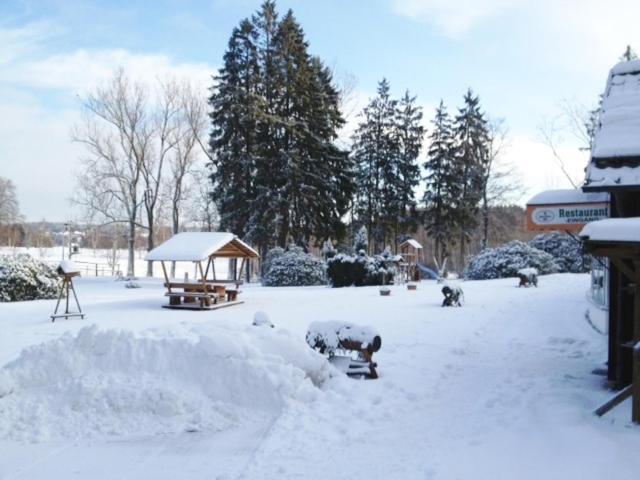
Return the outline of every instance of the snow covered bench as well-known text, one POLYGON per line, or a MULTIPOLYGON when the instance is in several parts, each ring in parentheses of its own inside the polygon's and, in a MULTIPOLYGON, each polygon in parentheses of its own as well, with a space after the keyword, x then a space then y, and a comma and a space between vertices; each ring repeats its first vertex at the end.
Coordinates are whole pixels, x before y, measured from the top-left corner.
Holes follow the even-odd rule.
POLYGON ((523 287, 521 286, 527 287, 532 285, 537 287, 537 282, 538 270, 535 268, 525 268, 518 270, 517 275, 520 280, 518 287, 523 287))
POLYGON ((462 302, 464 298, 463 290, 458 286, 454 285, 445 285, 441 290, 444 297, 442 305, 443 307, 448 306, 462 306, 462 302))
POLYGON ((329 356, 329 360, 337 367, 351 376, 365 376, 371 378, 378 378, 376 369, 377 365, 372 359, 372 355, 381 349, 381 337, 373 328, 365 326, 359 326, 346 322, 328 321, 326 322, 314 322, 309 326, 306 336, 307 344, 321 353, 329 356), (348 353, 355 352, 357 357, 335 355, 342 352, 348 353))

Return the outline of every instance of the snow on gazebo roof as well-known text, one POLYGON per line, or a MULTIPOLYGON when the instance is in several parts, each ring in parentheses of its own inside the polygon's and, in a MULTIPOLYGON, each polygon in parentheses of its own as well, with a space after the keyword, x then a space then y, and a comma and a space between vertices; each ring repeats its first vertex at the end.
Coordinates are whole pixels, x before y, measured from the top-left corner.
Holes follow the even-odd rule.
POLYGON ((599 242, 609 242, 640 243, 640 217, 631 217, 629 218, 613 218, 600 220, 588 223, 580 233, 580 237, 584 240, 599 242))
POLYGON ((586 176, 585 189, 597 189, 608 190, 619 187, 640 186, 640 60, 620 62, 611 69, 603 96, 598 128, 595 133, 594 144, 586 176))
POLYGON ((609 194, 605 192, 584 192, 580 189, 558 189, 544 191, 533 196, 527 203, 527 205, 551 205, 570 204, 593 203, 598 203, 609 202, 609 194))
POLYGON ((421 244, 414 239, 410 238, 402 242, 401 246, 407 244, 417 249, 421 249, 423 248, 421 244))
POLYGON ((144 260, 151 261, 201 261, 213 256, 234 258, 249 257, 255 258, 259 257, 258 253, 231 233, 225 232, 185 232, 177 234, 159 246, 147 253, 144 260))

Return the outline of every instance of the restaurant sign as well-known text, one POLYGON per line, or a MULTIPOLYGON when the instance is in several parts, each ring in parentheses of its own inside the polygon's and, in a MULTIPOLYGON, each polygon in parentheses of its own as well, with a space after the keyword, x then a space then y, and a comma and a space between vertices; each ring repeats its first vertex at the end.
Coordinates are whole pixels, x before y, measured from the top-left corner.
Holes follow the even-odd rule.
POLYGON ((609 202, 600 198, 593 198, 593 195, 584 195, 584 198, 571 198, 566 195, 549 195, 549 191, 546 195, 540 195, 531 199, 527 206, 527 228, 531 231, 549 231, 553 230, 578 231, 587 223, 610 217, 609 202), (562 200, 570 200, 564 204, 562 200))

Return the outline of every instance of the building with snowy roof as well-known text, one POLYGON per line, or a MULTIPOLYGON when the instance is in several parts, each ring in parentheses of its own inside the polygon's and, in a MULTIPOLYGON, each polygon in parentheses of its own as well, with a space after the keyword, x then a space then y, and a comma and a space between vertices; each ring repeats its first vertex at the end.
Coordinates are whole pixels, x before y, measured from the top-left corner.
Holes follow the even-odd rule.
POLYGON ((633 420, 640 423, 640 361, 634 361, 634 346, 640 346, 640 289, 637 285, 640 278, 640 60, 620 62, 612 68, 609 74, 602 100, 599 122, 595 134, 585 180, 582 190, 587 193, 598 192, 610 193, 610 218, 588 223, 580 233, 587 250, 593 254, 607 258, 610 262, 608 270, 608 336, 607 378, 612 386, 624 393, 635 389, 633 404, 633 420))

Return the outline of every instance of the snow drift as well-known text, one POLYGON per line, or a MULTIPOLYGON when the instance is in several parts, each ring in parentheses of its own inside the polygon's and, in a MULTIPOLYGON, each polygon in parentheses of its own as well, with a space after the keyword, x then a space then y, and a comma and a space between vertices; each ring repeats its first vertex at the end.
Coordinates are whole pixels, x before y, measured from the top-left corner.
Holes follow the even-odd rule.
POLYGON ((293 338, 287 332, 257 329, 261 332, 221 332, 214 338, 201 336, 195 341, 181 338, 157 339, 135 337, 132 333, 109 330, 101 331, 94 326, 83 328, 76 337, 68 334, 59 339, 23 350, 19 358, 0 369, 0 437, 34 441, 63 437, 72 438, 118 435, 149 435, 190 431, 219 431, 259 416, 276 416, 290 400, 310 401, 318 391, 313 384, 326 380, 330 368, 323 357, 310 350, 302 340, 293 338))

